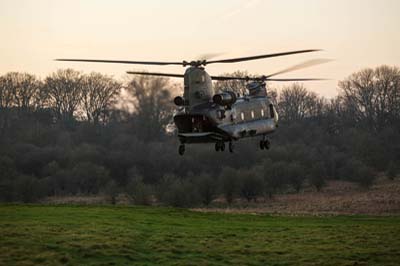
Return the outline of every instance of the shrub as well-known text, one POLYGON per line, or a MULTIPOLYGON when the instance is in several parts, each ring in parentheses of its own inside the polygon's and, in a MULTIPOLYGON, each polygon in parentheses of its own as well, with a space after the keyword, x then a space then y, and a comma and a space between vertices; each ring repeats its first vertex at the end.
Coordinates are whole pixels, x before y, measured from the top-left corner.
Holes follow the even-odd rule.
POLYGON ((141 176, 137 176, 133 178, 132 178, 128 184, 127 187, 127 191, 129 195, 133 198, 134 204, 141 205, 150 205, 152 201, 152 197, 153 191, 152 187, 149 185, 144 183, 142 178, 141 176))
POLYGON ((207 206, 215 199, 217 190, 217 183, 215 179, 211 176, 205 173, 204 173, 196 177, 195 178, 195 182, 198 193, 199 196, 202 203, 207 206))
POLYGON ((219 179, 219 186, 220 190, 224 197, 227 203, 230 204, 233 202, 234 197, 238 194, 239 188, 239 182, 237 174, 237 170, 234 169, 229 167, 225 167, 227 168, 223 168, 220 174, 219 179))
POLYGON ((388 166, 387 168, 386 175, 390 180, 394 180, 394 179, 397 175, 399 171, 399 167, 395 162, 391 161, 388 166))
POLYGON ((326 171, 324 163, 320 162, 317 162, 312 165, 309 176, 309 181, 311 185, 315 187, 317 191, 321 191, 321 190, 326 184, 326 171))
POLYGON ((288 180, 289 182, 297 192, 299 192, 302 186, 305 179, 305 171, 304 167, 297 162, 293 162, 287 165, 288 169, 287 167, 288 180))
POLYGON ((164 193, 163 199, 163 203, 171 206, 178 207, 190 207, 194 206, 199 203, 199 197, 196 189, 192 182, 191 183, 189 180, 177 179, 171 182, 164 193))
POLYGON ((99 189, 103 187, 108 182, 109 178, 109 171, 105 167, 97 165, 93 163, 89 162, 83 162, 76 164, 72 171, 72 176, 69 178, 76 187, 78 192, 86 194, 94 194, 98 193, 99 189))
POLYGON ((281 161, 274 163, 270 161, 264 164, 263 174, 264 178, 265 190, 269 197, 271 198, 274 193, 275 193, 282 188, 287 184, 287 175, 288 177, 287 168, 288 163, 281 161))
POLYGON ((16 191, 15 189, 16 195, 16 200, 21 201, 25 203, 30 203, 35 202, 42 196, 40 192, 41 192, 40 186, 38 181, 35 177, 26 175, 20 175, 16 180, 16 191))
POLYGON ((14 179, 17 174, 15 167, 14 161, 9 157, 7 156, 0 156, 0 180, 10 180, 14 179))
POLYGON ((110 180, 105 186, 103 190, 103 193, 106 195, 109 202, 114 205, 116 204, 116 199, 119 193, 119 188, 114 180, 110 180))
POLYGON ((262 195, 264 184, 263 185, 263 180, 260 174, 260 173, 255 170, 248 170, 246 171, 240 171, 240 192, 242 197, 243 197, 249 202, 252 200, 256 201, 257 197, 258 196, 262 195))
POLYGON ((340 172, 344 179, 360 184, 362 187, 369 188, 373 183, 376 177, 376 176, 373 170, 357 159, 352 158, 345 162, 347 163, 341 168, 340 172))

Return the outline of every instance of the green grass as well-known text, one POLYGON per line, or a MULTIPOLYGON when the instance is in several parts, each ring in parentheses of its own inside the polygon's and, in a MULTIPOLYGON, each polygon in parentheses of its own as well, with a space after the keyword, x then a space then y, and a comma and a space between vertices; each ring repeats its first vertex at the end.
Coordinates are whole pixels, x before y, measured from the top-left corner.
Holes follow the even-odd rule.
POLYGON ((277 216, 201 213, 169 208, 141 207, 51 206, 25 205, 0 205, 0 265, 400 265, 400 217, 377 217, 355 216, 321 217, 287 217, 277 216))

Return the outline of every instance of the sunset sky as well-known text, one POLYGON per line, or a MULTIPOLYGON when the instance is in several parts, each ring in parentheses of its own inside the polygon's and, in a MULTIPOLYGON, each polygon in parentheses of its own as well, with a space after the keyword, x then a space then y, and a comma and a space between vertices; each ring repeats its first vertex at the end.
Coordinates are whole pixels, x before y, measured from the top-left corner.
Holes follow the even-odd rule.
POLYGON ((305 86, 329 98, 337 94, 337 82, 353 72, 365 67, 373 67, 383 64, 400 66, 400 1, 396 0, 256 0, 204 0, 200 1, 178 0, 148 0, 144 1, 122 0, 0 0, 0 74, 12 71, 25 71, 45 77, 49 73, 58 69, 70 67, 86 72, 95 71, 113 75, 119 79, 128 70, 143 70, 182 73, 183 67, 169 66, 162 67, 87 63, 55 62, 55 58, 123 59, 128 60, 192 60, 206 53, 224 53, 217 58, 255 55, 301 49, 321 48, 322 52, 231 64, 215 64, 207 67, 208 72, 213 75, 244 69, 255 74, 267 74, 309 59, 320 58, 333 58, 333 62, 283 75, 279 77, 319 77, 332 79, 328 81, 309 82, 305 86))

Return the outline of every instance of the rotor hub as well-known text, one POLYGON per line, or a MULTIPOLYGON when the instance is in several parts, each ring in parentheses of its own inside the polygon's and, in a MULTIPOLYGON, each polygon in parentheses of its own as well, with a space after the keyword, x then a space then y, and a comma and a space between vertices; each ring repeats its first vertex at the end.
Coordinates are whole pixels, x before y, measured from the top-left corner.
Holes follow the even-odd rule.
POLYGON ((183 68, 184 67, 189 66, 196 67, 205 66, 207 65, 207 61, 205 60, 198 60, 188 61, 184 60, 182 63, 183 68))

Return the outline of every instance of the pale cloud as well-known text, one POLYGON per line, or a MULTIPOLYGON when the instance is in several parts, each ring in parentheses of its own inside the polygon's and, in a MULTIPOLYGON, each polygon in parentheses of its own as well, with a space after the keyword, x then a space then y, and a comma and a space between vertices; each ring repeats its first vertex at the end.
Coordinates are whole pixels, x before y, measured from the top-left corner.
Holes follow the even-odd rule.
POLYGON ((249 9, 259 4, 260 0, 253 0, 249 1, 243 1, 243 2, 238 8, 234 9, 227 13, 222 17, 223 20, 227 20, 237 15, 247 9, 249 9))

